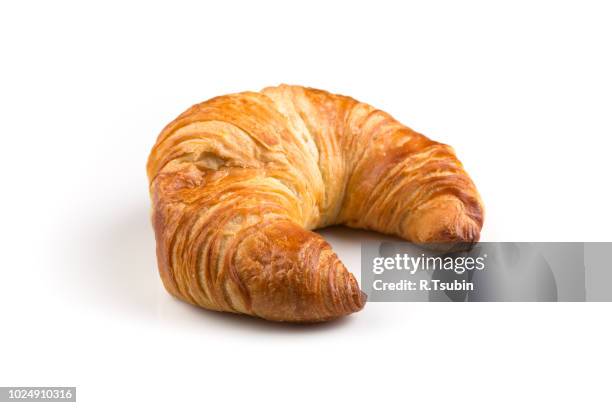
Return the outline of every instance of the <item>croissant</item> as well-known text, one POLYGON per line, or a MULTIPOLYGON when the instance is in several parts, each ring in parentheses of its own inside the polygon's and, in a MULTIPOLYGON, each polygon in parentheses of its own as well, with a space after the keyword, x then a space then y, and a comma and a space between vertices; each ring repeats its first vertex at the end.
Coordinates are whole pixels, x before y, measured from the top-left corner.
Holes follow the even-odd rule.
POLYGON ((478 241, 483 222, 483 206, 478 192, 451 147, 433 141, 401 124, 386 113, 351 98, 305 87, 281 85, 256 92, 245 92, 217 97, 191 107, 163 129, 152 150, 147 165, 159 270, 165 288, 175 297, 207 309, 245 314, 276 321, 312 322, 329 320, 361 310, 366 302, 366 296, 326 241, 311 230, 338 224, 390 234, 418 244, 439 243, 472 243, 478 241))

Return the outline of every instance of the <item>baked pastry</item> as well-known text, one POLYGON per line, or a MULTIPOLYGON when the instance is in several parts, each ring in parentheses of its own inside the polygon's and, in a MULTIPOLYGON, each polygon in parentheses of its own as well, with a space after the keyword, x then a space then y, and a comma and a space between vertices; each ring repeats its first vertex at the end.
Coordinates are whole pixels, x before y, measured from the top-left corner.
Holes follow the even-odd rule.
POLYGON ((449 146, 435 142, 401 124, 386 113, 351 98, 305 87, 282 85, 264 89, 260 92, 245 92, 217 97, 193 106, 164 128, 152 150, 147 166, 152 202, 152 219, 156 237, 159 270, 166 289, 180 299, 208 309, 246 314, 277 321, 310 322, 330 320, 362 309, 366 300, 353 275, 349 273, 325 240, 310 230, 338 224, 394 235, 419 244, 438 243, 477 242, 483 222, 483 206, 476 188, 449 146))

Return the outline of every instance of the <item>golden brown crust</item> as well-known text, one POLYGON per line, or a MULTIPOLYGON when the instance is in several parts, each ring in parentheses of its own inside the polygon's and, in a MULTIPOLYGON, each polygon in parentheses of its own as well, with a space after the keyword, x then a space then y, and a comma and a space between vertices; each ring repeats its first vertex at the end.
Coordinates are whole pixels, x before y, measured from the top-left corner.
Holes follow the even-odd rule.
POLYGON ((152 217, 157 243, 157 256, 162 281, 169 292, 180 299, 209 309, 247 314, 278 321, 324 321, 355 312, 364 307, 365 299, 355 280, 322 237, 310 230, 329 225, 340 224, 392 234, 419 244, 438 243, 477 242, 483 222, 483 206, 475 187, 450 147, 430 140, 402 125, 387 114, 350 98, 308 88, 283 85, 265 89, 258 93, 248 92, 217 97, 188 109, 162 131, 150 155, 147 167, 153 206, 152 217))

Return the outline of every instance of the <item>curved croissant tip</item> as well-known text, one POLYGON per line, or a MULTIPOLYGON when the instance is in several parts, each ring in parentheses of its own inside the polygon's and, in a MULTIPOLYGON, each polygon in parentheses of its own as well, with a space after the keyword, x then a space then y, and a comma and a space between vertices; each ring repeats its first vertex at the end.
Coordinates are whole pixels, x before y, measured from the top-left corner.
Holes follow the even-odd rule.
POLYGON ((357 312, 363 309, 367 301, 367 294, 362 291, 358 289, 357 288, 357 292, 353 294, 351 301, 351 306, 349 309, 348 314, 352 313, 357 312))
POLYGON ((368 297, 366 293, 362 291, 360 291, 359 297, 359 301, 358 306, 359 304, 359 310, 363 309, 363 308, 367 302, 367 299, 368 297))
POLYGON ((353 313, 359 311, 363 309, 367 301, 367 294, 360 289, 355 280, 354 283, 354 290, 352 294, 351 305, 347 313, 353 313))
POLYGON ((338 287, 335 293, 330 293, 333 297, 329 299, 334 306, 328 309, 329 315, 328 319, 333 319, 348 315, 359 311, 363 309, 367 301, 367 294, 362 291, 353 275, 342 266, 341 268, 342 272, 339 278, 341 280, 346 279, 346 284, 338 287))
POLYGON ((480 239, 480 228, 470 219, 466 217, 461 219, 453 229, 445 228, 439 230, 426 241, 420 244, 430 249, 437 251, 452 253, 470 251, 480 239))
POLYGON ((350 304, 345 308, 327 316, 308 319, 303 320, 302 323, 309 323, 326 322, 339 319, 340 318, 345 317, 351 314, 362 310, 367 302, 368 297, 366 293, 360 290, 358 290, 356 294, 355 292, 350 300, 350 304))
POLYGON ((453 196, 444 196, 430 203, 428 207, 415 214, 408 232, 410 240, 420 245, 425 245, 434 249, 447 250, 465 248, 470 248, 479 241, 482 224, 482 208, 474 206, 468 206, 458 198, 453 196))

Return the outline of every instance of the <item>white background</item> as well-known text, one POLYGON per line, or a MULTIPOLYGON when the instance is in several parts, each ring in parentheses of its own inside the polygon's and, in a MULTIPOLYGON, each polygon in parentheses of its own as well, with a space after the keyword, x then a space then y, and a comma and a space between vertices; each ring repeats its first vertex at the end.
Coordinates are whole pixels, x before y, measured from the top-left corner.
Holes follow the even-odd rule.
MULTIPOLYGON (((454 147, 480 189, 487 208, 484 240, 611 240, 610 138, 612 134, 612 13, 606 2, 383 2, 207 2, 157 4, 64 2, 4 2, 0 8, 0 174, 1 180, 0 385, 39 385, 78 386, 78 406, 416 406, 610 406, 611 304, 368 304, 362 312, 335 323, 317 326, 288 326, 203 311, 176 301, 164 292, 157 274, 145 168, 148 152, 162 127, 190 105, 216 95, 284 83, 308 85, 356 97, 386 111, 413 128, 454 147)), ((325 233, 351 271, 358 272, 359 241, 364 235, 340 230, 325 233)))

